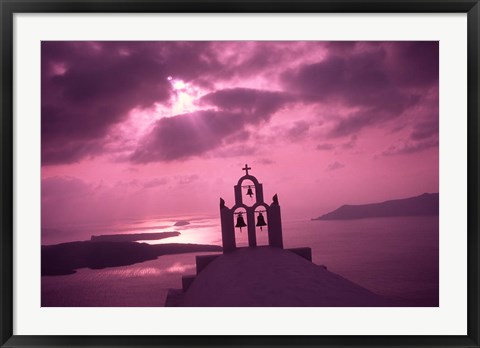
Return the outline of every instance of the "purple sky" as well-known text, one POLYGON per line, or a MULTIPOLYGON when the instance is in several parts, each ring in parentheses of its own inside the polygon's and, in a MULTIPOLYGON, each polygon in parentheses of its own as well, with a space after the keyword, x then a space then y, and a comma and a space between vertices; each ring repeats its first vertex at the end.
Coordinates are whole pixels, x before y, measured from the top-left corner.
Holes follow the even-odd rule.
POLYGON ((267 201, 277 192, 284 217, 312 218, 347 203, 358 204, 411 196, 427 192, 438 192, 438 42, 257 42, 42 42, 42 227, 53 228, 61 224, 176 214, 218 213, 218 198, 222 196, 230 207, 233 201, 233 186, 243 173, 241 169, 246 162, 253 168, 251 172, 263 183, 267 201))

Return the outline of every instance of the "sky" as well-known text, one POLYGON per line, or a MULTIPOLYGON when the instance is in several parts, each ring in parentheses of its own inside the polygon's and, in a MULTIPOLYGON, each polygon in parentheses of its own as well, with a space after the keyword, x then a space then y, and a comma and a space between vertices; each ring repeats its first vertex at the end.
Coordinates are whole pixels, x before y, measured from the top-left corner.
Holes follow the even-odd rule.
POLYGON ((133 42, 43 41, 41 49, 42 228, 54 228, 67 224, 200 214, 219 215, 219 197, 224 198, 228 207, 234 204, 233 187, 244 173, 241 168, 248 164, 251 172, 263 185, 267 204, 273 195, 278 194, 283 219, 308 219, 324 214, 344 204, 362 204, 413 196, 428 192, 438 192, 438 66, 438 42, 391 42, 241 41, 223 42, 205 41, 133 42))

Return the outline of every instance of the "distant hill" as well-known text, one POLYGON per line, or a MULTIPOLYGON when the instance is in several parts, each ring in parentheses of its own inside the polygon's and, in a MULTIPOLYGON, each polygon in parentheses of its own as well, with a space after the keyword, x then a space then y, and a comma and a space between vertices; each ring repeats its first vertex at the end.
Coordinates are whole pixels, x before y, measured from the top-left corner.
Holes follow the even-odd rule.
POLYGON ((179 221, 178 221, 173 225, 178 227, 188 225, 191 223, 185 220, 181 220, 179 221))
POLYGON ((439 193, 425 193, 419 196, 403 199, 391 200, 379 203, 360 205, 344 205, 337 209, 312 220, 345 220, 366 218, 383 217, 408 216, 418 216, 439 215, 439 193))

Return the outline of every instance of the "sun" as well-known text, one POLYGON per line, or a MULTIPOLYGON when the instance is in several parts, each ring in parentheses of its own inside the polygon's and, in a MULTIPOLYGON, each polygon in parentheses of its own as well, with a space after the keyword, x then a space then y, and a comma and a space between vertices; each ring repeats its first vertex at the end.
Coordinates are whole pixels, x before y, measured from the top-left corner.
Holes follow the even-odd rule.
POLYGON ((173 88, 176 90, 180 90, 185 88, 186 86, 186 85, 183 81, 179 80, 176 80, 173 84, 173 88))
POLYGON ((175 78, 171 76, 168 76, 167 79, 170 83, 174 91, 174 98, 172 106, 172 115, 195 111, 194 110, 195 108, 194 101, 198 95, 198 90, 194 87, 180 79, 175 78))
POLYGON ((183 81, 180 79, 176 79, 171 76, 168 76, 167 79, 170 83, 172 86, 174 90, 181 90, 186 88, 187 86, 187 84, 183 81))

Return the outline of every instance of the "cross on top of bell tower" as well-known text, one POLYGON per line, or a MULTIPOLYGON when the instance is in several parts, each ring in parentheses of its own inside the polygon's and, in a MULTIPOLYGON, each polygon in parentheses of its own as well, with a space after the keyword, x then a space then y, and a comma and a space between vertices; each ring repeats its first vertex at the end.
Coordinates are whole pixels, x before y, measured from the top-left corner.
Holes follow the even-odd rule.
POLYGON ((246 163, 244 168, 241 169, 246 171, 246 175, 249 175, 248 170, 251 170, 251 167, 248 167, 248 166, 246 163))

